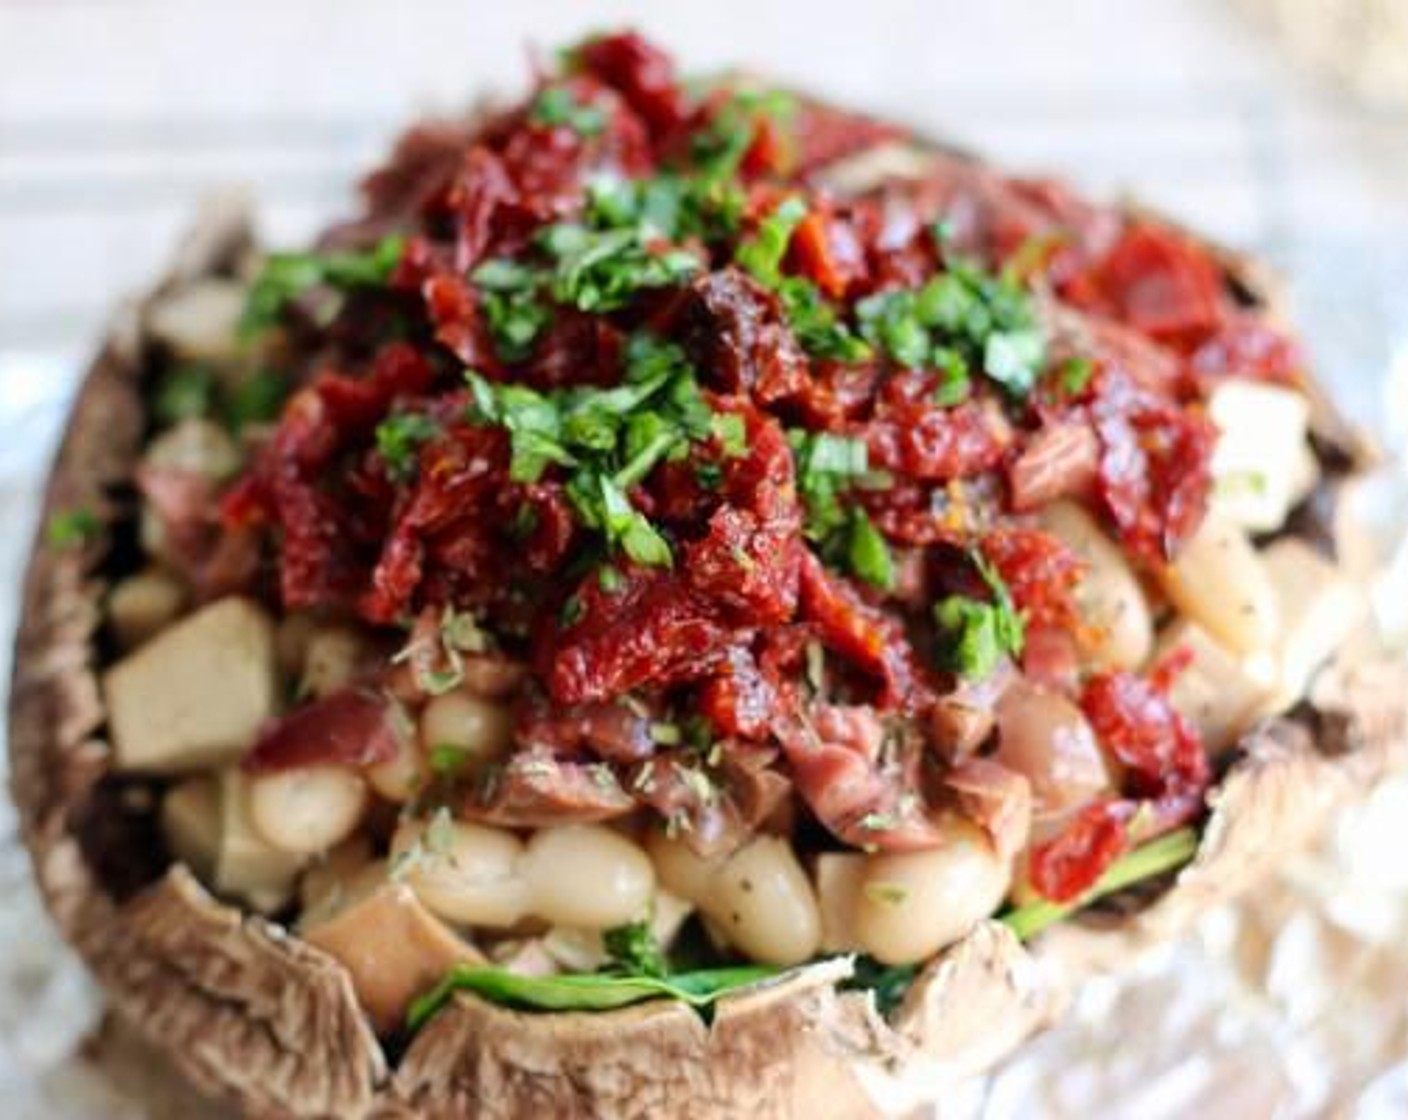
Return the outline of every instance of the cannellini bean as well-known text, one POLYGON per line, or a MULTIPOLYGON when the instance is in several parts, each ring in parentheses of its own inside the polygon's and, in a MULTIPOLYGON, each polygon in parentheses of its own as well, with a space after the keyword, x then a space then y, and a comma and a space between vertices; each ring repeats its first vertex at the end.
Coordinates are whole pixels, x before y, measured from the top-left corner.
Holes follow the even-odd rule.
POLYGON ((863 949, 885 964, 899 964, 921 961, 962 938, 974 925, 991 915, 1003 900, 1010 880, 1010 868, 998 858, 988 840, 974 824, 954 817, 947 842, 941 847, 924 851, 868 856, 858 895, 854 929, 863 949))
POLYGON ((275 648, 278 668, 285 679, 295 680, 301 676, 309 642, 319 625, 314 617, 306 613, 296 612, 284 616, 278 624, 275 637, 275 648))
POLYGON ((1304 696, 1316 671, 1339 649, 1366 617, 1369 607, 1362 589, 1337 565, 1330 562, 1301 540, 1285 538, 1270 545, 1261 556, 1276 593, 1283 631, 1278 653, 1279 689, 1263 712, 1282 711, 1304 696))
POLYGON ((722 857, 706 858, 699 856, 683 839, 668 836, 664 831, 654 831, 646 838, 646 846, 654 864, 657 876, 664 887, 677 896, 697 906, 709 896, 712 877, 723 861, 722 857))
POLYGON ((374 862, 370 838, 364 834, 355 834, 310 864, 304 871, 299 884, 300 927, 306 928, 327 920, 358 898, 373 878, 379 882, 385 879, 385 864, 381 861, 374 862), (367 869, 374 866, 377 874, 369 876, 367 869))
POLYGON ((842 952, 855 951, 859 948, 854 922, 860 890, 866 867, 866 857, 858 853, 828 852, 817 856, 815 868, 816 886, 823 926, 822 949, 828 952, 842 952))
POLYGON ((796 964, 813 956, 821 945, 821 919, 816 896, 789 843, 775 836, 758 835, 730 856, 714 874, 701 909, 720 926, 727 939, 753 960, 776 965, 796 964))
POLYGON ((430 699, 421 714, 419 729, 421 743, 427 751, 438 746, 451 746, 460 748, 476 759, 490 759, 502 755, 512 743, 513 729, 512 717, 506 707, 462 691, 455 691, 430 699))
POLYGON ((524 850, 520 839, 506 830, 439 817, 429 820, 405 820, 393 836, 391 848, 393 866, 404 867, 404 880, 431 911, 448 920, 476 925, 508 928, 532 911, 533 893, 519 866, 524 850))
POLYGON ((1077 590, 1077 603, 1091 636, 1086 651, 1096 664, 1128 669, 1138 668, 1145 660, 1152 645, 1152 625, 1147 601, 1138 579, 1117 546, 1106 536, 1092 516, 1076 503, 1062 501, 1049 506, 1041 515, 1043 527, 1073 550, 1086 567, 1077 590))
POLYGON ((1060 813, 1086 801, 1110 784, 1105 762, 1093 732, 1078 706, 1061 694, 1021 680, 1004 692, 997 709, 999 740, 996 761, 1027 778, 1032 788, 1034 813, 1040 817, 1060 813))
POLYGON ((159 435, 148 445, 143 458, 144 464, 155 468, 188 472, 205 478, 218 479, 229 477, 240 469, 241 453, 233 438, 221 427, 208 420, 192 418, 183 420, 159 435))
POLYGON ((1275 589, 1266 570, 1242 528, 1210 511, 1200 528, 1186 544, 1175 562, 1159 571, 1165 592, 1181 613, 1200 625, 1222 644, 1239 655, 1273 648, 1279 635, 1279 624, 1275 589))
POLYGON ((290 853, 311 854, 325 851, 351 835, 360 822, 367 804, 367 791, 364 781, 353 771, 341 766, 317 765, 257 775, 249 781, 249 804, 251 820, 260 834, 273 846, 290 853))
POLYGON ((1215 755, 1233 745, 1266 707, 1276 691, 1276 662, 1273 654, 1262 652, 1242 657, 1222 646, 1204 629, 1187 618, 1176 620, 1161 633, 1154 662, 1173 655, 1188 660, 1172 681, 1168 692, 1170 703, 1194 725, 1206 749, 1215 755))
POLYGON ((186 590, 178 579, 155 568, 151 568, 123 580, 114 587, 108 599, 108 620, 119 644, 125 650, 130 650, 156 634, 177 618, 186 602, 186 590))
POLYGON ((207 881, 211 880, 219 856, 221 836, 220 792, 216 779, 207 773, 186 779, 171 787, 163 797, 161 808, 162 831, 170 851, 200 878, 207 881))
POLYGON ((308 635, 303 654, 300 694, 307 696, 323 697, 349 684, 358 674, 369 653, 369 644, 363 636, 351 628, 342 625, 316 628, 308 635))
POLYGON ((656 878, 651 862, 640 847, 624 835, 600 825, 573 825, 539 830, 529 839, 521 870, 530 887, 534 914, 556 924, 592 929, 603 929, 637 920, 647 913, 656 878))
POLYGON ((397 738, 396 754, 388 760, 368 767, 364 770, 364 776, 371 787, 380 797, 397 804, 403 804, 413 799, 425 783, 429 773, 425 754, 413 736, 403 735, 397 738))

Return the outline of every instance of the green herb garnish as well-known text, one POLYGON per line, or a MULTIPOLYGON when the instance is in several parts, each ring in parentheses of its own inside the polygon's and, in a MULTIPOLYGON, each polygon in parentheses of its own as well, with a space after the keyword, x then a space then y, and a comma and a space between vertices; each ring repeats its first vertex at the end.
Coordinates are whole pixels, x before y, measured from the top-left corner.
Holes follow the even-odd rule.
POLYGON ((404 237, 391 234, 371 249, 300 253, 278 253, 270 255, 249 291, 241 323, 241 332, 246 335, 258 334, 279 324, 287 304, 319 285, 326 285, 345 290, 383 285, 399 263, 404 247, 404 237))
POLYGON ((495 351, 502 360, 510 362, 519 361, 527 357, 537 339, 552 321, 552 311, 545 297, 547 278, 542 272, 506 259, 495 259, 480 265, 470 276, 482 293, 484 316, 494 342, 495 351))
POLYGON ((394 413, 379 423, 375 433, 377 451, 384 463, 388 474, 393 480, 405 480, 413 472, 419 447, 434 437, 439 431, 438 425, 427 415, 416 413, 394 413))
POLYGON ((669 544, 629 500, 628 491, 647 477, 662 461, 687 455, 690 444, 716 436, 731 455, 746 435, 737 416, 713 413, 701 395, 695 374, 681 347, 639 332, 627 344, 625 378, 612 388, 574 387, 543 394, 524 385, 492 383, 472 372, 468 374, 477 419, 505 427, 511 435, 510 477, 517 482, 535 482, 552 464, 571 471, 566 490, 579 520, 638 563, 666 567, 673 561, 669 544))
POLYGON ((607 971, 630 976, 666 977, 668 970, 666 960, 649 922, 644 920, 606 930, 602 935, 604 948, 611 959, 607 971))
POLYGON ((538 241, 556 262, 551 282, 551 292, 558 303, 569 304, 585 312, 605 312, 624 308, 640 290, 678 285, 703 266, 697 255, 682 249, 655 250, 647 245, 647 237, 638 227, 597 231, 576 223, 561 223, 544 229, 538 241))
POLYGON ((60 550, 76 549, 94 537, 100 528, 100 523, 96 514, 87 508, 76 507, 64 510, 58 510, 51 514, 45 529, 45 540, 49 547, 60 550))
POLYGON ((894 563, 886 540, 863 509, 856 507, 851 514, 847 545, 847 559, 850 569, 862 580, 883 591, 892 590, 895 580, 894 563))
POLYGON ((598 106, 578 101, 570 90, 563 86, 551 86, 542 90, 534 101, 529 113, 529 118, 533 123, 551 127, 564 126, 584 136, 595 136, 605 128, 606 116, 598 106))
POLYGON ((454 744, 435 744, 427 751, 427 764, 431 772, 439 776, 452 777, 464 771, 472 758, 471 752, 465 748, 454 744))
POLYGON ((1012 279, 989 274, 970 262, 953 262, 945 272, 929 280, 922 288, 882 292, 860 301, 856 308, 862 335, 898 363, 909 368, 936 366, 946 371, 949 382, 955 385, 968 376, 969 368, 977 369, 1015 396, 1022 397, 1031 390, 1044 360, 1045 344, 1029 295, 1012 279))
POLYGON ((934 605, 934 618, 946 638, 944 662, 949 669, 967 679, 980 680, 990 675, 1004 655, 1017 656, 1021 652, 1024 641, 1024 624, 999 573, 979 555, 974 554, 974 562, 993 596, 990 602, 959 595, 951 596, 934 605))

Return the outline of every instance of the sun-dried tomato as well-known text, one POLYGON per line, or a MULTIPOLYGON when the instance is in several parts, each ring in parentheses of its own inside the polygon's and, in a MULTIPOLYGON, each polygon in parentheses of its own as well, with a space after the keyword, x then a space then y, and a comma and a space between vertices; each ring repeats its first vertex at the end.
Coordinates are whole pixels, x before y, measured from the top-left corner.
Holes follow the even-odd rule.
POLYGON ((1206 415, 1136 389, 1119 378, 1102 378, 1102 387, 1093 411, 1101 446, 1097 491, 1124 544, 1134 553, 1155 564, 1172 559, 1202 521, 1212 486, 1211 459, 1218 429, 1206 415))
POLYGON ((1029 623, 1059 628, 1073 628, 1077 623, 1077 613, 1073 599, 1074 590, 1082 575, 1083 565, 1071 548, 1055 536, 1041 530, 1021 527, 998 527, 983 536, 979 547, 983 555, 995 568, 1008 588, 1014 601, 1029 623))
POLYGON ((1207 753, 1195 728, 1171 703, 1158 681, 1126 672, 1117 671, 1094 674, 1086 683, 1080 703, 1104 751, 1120 765, 1122 786, 1127 795, 1152 804, 1156 825, 1161 829, 1186 822, 1201 810, 1211 774, 1207 753))
POLYGON ((1130 843, 1128 824, 1136 812, 1133 803, 1125 800, 1105 799, 1089 804, 1053 838, 1032 848, 1028 868, 1032 885, 1042 896, 1055 902, 1071 902, 1077 900, 1094 886, 1111 864, 1128 850, 1130 843))

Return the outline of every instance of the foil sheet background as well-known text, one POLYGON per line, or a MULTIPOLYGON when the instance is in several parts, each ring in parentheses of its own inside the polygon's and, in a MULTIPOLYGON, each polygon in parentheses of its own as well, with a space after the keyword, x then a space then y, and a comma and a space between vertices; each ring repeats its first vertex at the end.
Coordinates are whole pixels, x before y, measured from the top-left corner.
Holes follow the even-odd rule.
MULTIPOLYGON (((484 89, 517 90, 527 42, 556 45, 590 28, 633 21, 676 50, 692 69, 741 63, 952 137, 1019 167, 1056 171, 1099 193, 1127 192, 1271 260, 1291 277, 1294 308, 1324 377, 1350 414, 1380 438, 1391 458, 1364 507, 1393 562, 1374 599, 1389 630, 1408 637, 1408 478, 1398 454, 1408 445, 1408 119, 1382 96, 1367 104, 1299 69, 1308 37, 1328 49, 1296 10, 1333 11, 1335 35, 1366 51, 1382 26, 1403 28, 1408 0, 1319 3, 1195 0, 939 3, 869 0, 865 5, 747 0, 668 6, 640 0, 524 0, 512 6, 436 0, 394 7, 367 0, 254 0, 219 7, 164 0, 0 0, 0 630, 4 663, 42 474, 82 367, 116 298, 153 277, 200 194, 237 182, 253 189, 270 239, 295 242, 349 205, 348 184, 415 112, 457 106, 484 89)), ((947 1087, 939 1116, 1006 1118, 1408 1116, 1408 779, 1397 778, 1341 822, 1319 850, 1289 861, 1278 880, 1238 906, 1208 914, 1194 936, 1150 953, 1123 976, 1089 984, 1066 1021, 989 1078, 947 1087)), ((102 1023, 96 994, 43 915, 7 802, 0 805, 0 1097, 6 1117, 67 1120, 211 1114, 163 1083, 158 1062, 102 1023)))

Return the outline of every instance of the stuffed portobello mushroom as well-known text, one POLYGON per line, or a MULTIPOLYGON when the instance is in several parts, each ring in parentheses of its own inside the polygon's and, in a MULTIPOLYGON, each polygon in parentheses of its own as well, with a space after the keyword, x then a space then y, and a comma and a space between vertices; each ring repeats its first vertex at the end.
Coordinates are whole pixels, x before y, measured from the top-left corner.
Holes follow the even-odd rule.
POLYGON ((520 105, 412 128, 365 185, 363 211, 305 252, 262 254, 238 212, 209 214, 166 279, 116 329, 81 390, 53 475, 27 584, 10 713, 14 790, 48 906, 125 1017, 201 1088, 258 1116, 880 1116, 915 1070, 980 1070, 1056 1016, 1069 983, 1243 888, 1395 759, 1404 731, 1401 676, 1375 649, 1336 498, 1366 453, 1320 395, 1257 270, 1152 214, 1090 203, 1055 181, 1016 178, 897 128, 741 77, 687 84, 649 42, 620 33, 576 45, 520 105))

